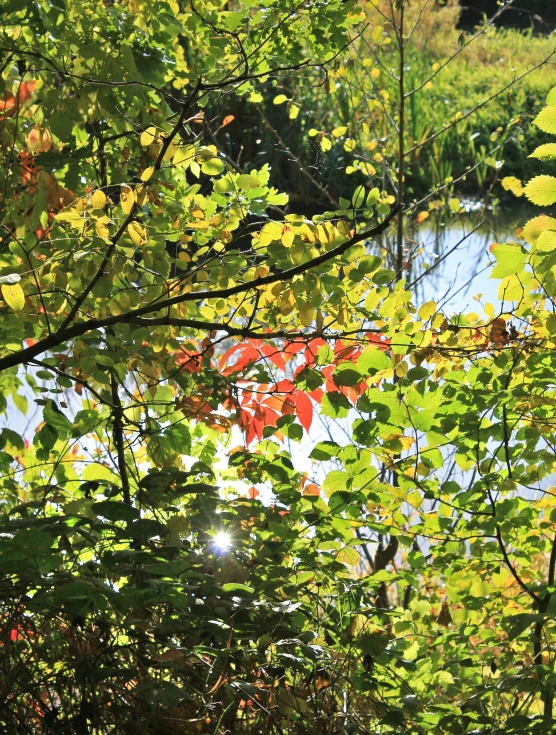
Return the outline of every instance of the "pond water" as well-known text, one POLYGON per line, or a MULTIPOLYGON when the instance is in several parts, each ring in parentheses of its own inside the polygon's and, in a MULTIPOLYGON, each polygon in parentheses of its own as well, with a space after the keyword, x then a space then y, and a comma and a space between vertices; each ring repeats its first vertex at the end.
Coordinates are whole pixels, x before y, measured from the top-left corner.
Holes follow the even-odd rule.
POLYGON ((419 269, 409 284, 413 284, 417 303, 433 299, 446 314, 459 313, 475 309, 473 296, 480 296, 480 302, 497 303, 497 281, 490 278, 490 263, 494 260, 489 249, 493 243, 518 241, 515 231, 523 226, 529 218, 539 214, 538 210, 520 207, 493 212, 471 212, 456 218, 452 224, 441 220, 427 227, 428 221, 418 228, 412 239, 412 247, 420 246, 423 250, 419 258, 419 269), (424 264, 429 266, 428 275, 425 271, 424 264))

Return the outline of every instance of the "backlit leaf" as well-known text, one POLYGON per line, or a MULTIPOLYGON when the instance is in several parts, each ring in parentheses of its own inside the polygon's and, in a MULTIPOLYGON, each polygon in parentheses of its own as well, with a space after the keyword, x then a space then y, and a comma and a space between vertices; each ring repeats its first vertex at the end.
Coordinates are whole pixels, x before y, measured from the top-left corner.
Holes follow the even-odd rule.
POLYGON ((543 109, 532 122, 543 131, 549 133, 556 134, 556 106, 550 106, 543 109))
POLYGON ((14 311, 20 311, 24 308, 25 302, 25 296, 20 283, 10 284, 3 283, 1 287, 2 296, 10 308, 14 311))
MULTIPOLYGON (((532 179, 525 187, 524 191, 528 199, 533 203, 540 206, 548 206, 556 202, 556 177, 545 175, 541 175, 532 179)), ((556 115, 556 107, 554 111, 556 115)))

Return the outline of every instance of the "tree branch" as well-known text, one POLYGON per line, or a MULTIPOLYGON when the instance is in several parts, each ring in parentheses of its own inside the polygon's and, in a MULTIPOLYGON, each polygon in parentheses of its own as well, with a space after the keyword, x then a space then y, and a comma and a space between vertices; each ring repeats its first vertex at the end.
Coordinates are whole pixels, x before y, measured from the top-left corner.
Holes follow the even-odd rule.
MULTIPOLYGON (((223 298, 254 289, 282 280, 287 281, 346 252, 352 246, 366 239, 372 238, 385 230, 397 213, 397 206, 389 214, 384 221, 370 230, 359 233, 340 245, 310 261, 259 279, 224 289, 212 291, 189 292, 141 307, 125 314, 108 317, 104 319, 92 319, 59 329, 53 334, 22 350, 0 358, 0 371, 23 364, 43 353, 69 340, 83 335, 91 331, 123 323, 131 323, 140 317, 169 308, 174 305, 188 301, 199 301, 210 298, 223 298)), ((206 328, 205 323, 197 322, 195 328, 206 328)), ((226 325, 219 325, 217 327, 226 331, 226 325)), ((286 332, 279 336, 288 336, 286 332)))

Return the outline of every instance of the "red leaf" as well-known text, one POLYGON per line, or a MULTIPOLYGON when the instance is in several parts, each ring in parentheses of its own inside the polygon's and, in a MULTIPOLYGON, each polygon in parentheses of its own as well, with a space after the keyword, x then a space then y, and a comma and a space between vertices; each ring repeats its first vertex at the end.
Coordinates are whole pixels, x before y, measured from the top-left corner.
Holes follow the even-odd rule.
POLYGON ((288 361, 292 359, 295 355, 302 351, 305 347, 305 342, 292 342, 285 345, 283 352, 284 352, 285 360, 288 361))
POLYGON ((382 335, 369 333, 367 336, 368 341, 375 344, 379 346, 381 350, 386 351, 390 347, 391 341, 390 339, 386 338, 382 335))
POLYGON ((320 388, 315 389, 315 390, 308 392, 308 394, 316 403, 321 404, 324 396, 324 391, 320 388))
POLYGON ((267 343, 262 345, 261 349, 261 353, 265 356, 275 365, 280 369, 285 371, 285 365, 283 356, 281 350, 267 343))
POLYGON ((294 384, 288 379, 285 379, 278 382, 274 387, 273 393, 290 393, 296 389, 294 384))
POLYGON ((238 350, 243 348, 243 344, 235 344, 227 350, 221 357, 219 363, 219 370, 222 370, 224 366, 227 362, 230 357, 238 350))
POLYGON ((284 400, 282 406, 282 410, 281 408, 282 415, 286 415, 295 413, 295 409, 290 397, 290 400, 284 400))
POLYGON ((307 432, 309 431, 312 421, 313 415, 313 408, 311 400, 307 394, 302 392, 298 392, 296 398, 296 411, 298 419, 307 432))
POLYGON ((264 418, 264 426, 275 426, 277 420, 279 416, 273 409, 267 408, 263 406, 261 409, 262 414, 264 418))
MULTIPOLYGON (((242 354, 236 362, 231 366, 220 372, 226 376, 241 370, 250 364, 256 362, 260 357, 259 353, 251 344, 244 344, 236 346, 236 347, 242 350, 242 354)), ((232 348, 221 358, 220 365, 222 366, 224 358, 231 355, 233 348, 232 348)))
POLYGON ((334 351, 336 364, 341 361, 351 360, 354 361, 359 356, 360 352, 360 348, 353 346, 344 346, 342 342, 338 341, 335 346, 334 351))
POLYGON ((199 353, 194 353, 189 351, 182 347, 181 347, 176 357, 176 361, 183 369, 192 373, 194 372, 199 373, 201 370, 202 355, 199 353))

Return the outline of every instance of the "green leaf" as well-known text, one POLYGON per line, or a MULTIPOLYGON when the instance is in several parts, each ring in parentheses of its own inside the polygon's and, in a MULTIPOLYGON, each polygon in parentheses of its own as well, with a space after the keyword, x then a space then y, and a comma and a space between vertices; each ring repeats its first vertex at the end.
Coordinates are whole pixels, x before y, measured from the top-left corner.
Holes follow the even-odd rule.
POLYGON ((549 143, 538 146, 529 156, 529 158, 535 158, 544 159, 548 160, 556 158, 556 143, 549 143))
POLYGON ((256 176, 248 174, 242 174, 237 177, 236 183, 238 187, 243 190, 249 190, 259 188, 261 184, 260 180, 256 176))
POLYGON ((357 369, 365 375, 373 375, 378 371, 393 369, 393 365, 391 360, 381 349, 374 347, 368 347, 363 350, 356 363, 357 369))
POLYGON ((536 241, 534 248, 535 252, 553 252, 556 248, 556 232, 551 230, 547 230, 540 235, 536 241))
POLYGON ((381 258, 377 256, 368 256, 361 259, 357 267, 360 272, 364 274, 374 273, 380 266, 382 262, 381 258))
POLYGON ((556 106, 556 87, 552 88, 548 95, 546 100, 546 104, 552 106, 556 106))
POLYGON ((99 463, 91 463, 84 469, 82 476, 83 480, 88 481, 104 481, 113 484, 119 484, 119 478, 111 469, 106 466, 99 463))
POLYGON ((219 158, 215 157, 208 161, 204 162, 201 166, 201 171, 206 174, 210 176, 216 176, 222 173, 225 169, 225 165, 223 161, 219 158))
POLYGON ((328 473, 322 485, 322 488, 328 497, 333 493, 339 491, 344 491, 348 489, 348 484, 350 477, 346 471, 335 470, 328 473))
POLYGON ((532 122, 543 131, 549 133, 556 134, 556 106, 550 106, 543 109, 532 122))
POLYGON ((326 461, 337 455, 341 448, 340 445, 333 441, 325 441, 323 442, 319 442, 314 448, 309 456, 312 459, 319 461, 326 461))
POLYGON ((556 202, 556 177, 545 175, 541 175, 534 178, 525 186, 524 191, 528 199, 533 203, 539 206, 548 206, 556 202))
POLYGON ((75 438, 86 435, 98 428, 101 424, 102 419, 97 411, 90 409, 85 409, 80 411, 76 414, 73 422, 72 435, 75 438))
POLYGON ((352 204, 354 208, 358 208, 362 206, 365 199, 365 187, 361 185, 361 186, 357 187, 352 197, 352 204))
POLYGON ((72 425, 66 417, 53 401, 48 401, 45 406, 43 415, 47 425, 55 429, 57 434, 60 439, 66 439, 71 433, 72 425))
POLYGON ((349 547, 345 547, 339 551, 336 557, 337 561, 344 563, 350 566, 355 566, 360 563, 361 559, 360 555, 358 551, 352 547, 347 546, 349 547))
POLYGON ((165 535, 167 530, 166 526, 160 522, 153 519, 148 519, 142 518, 137 520, 127 523, 127 530, 132 538, 136 538, 142 540, 146 540, 157 537, 161 537, 165 535))
POLYGON ((352 406, 346 397, 341 392, 326 393, 322 399, 321 410, 323 415, 335 418, 346 418, 352 406))
POLYGON ((334 383, 338 386, 354 386, 361 382, 364 376, 355 365, 348 363, 343 363, 336 368, 332 376, 334 383))
POLYGON ((152 682, 143 682, 133 690, 133 695, 139 699, 147 702, 150 704, 170 710, 178 706, 186 697, 185 691, 172 682, 160 681, 156 683, 152 682))
POLYGON ((515 244, 497 244, 493 250, 497 263, 492 270, 490 278, 502 278, 522 272, 525 266, 527 259, 527 254, 521 245, 515 244))
POLYGON ((374 274, 372 280, 375 284, 383 286, 388 284, 392 282, 396 278, 396 274, 393 270, 389 269, 383 269, 374 274))
POLYGON ((102 501, 92 504, 92 510, 99 516, 101 516, 111 521, 131 521, 137 519, 140 515, 139 510, 123 502, 106 501, 102 501))
POLYGON ((239 592, 243 592, 247 594, 252 594, 255 592, 254 588, 244 584, 238 583, 226 583, 222 585, 222 589, 226 592, 232 592, 234 593, 239 592))

